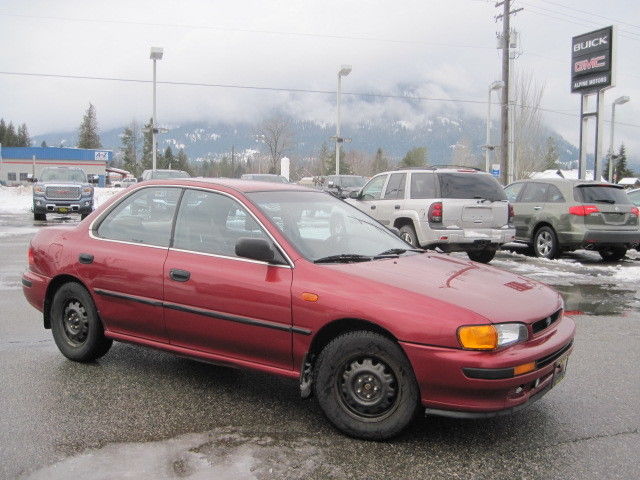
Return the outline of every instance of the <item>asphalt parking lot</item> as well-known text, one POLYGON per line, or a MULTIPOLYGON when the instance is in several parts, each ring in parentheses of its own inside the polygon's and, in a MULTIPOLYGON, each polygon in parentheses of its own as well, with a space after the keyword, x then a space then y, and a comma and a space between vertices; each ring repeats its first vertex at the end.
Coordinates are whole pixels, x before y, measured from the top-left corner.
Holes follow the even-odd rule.
POLYGON ((256 373, 204 364, 148 349, 117 343, 101 361, 87 365, 72 363, 58 353, 49 331, 42 329, 41 314, 26 303, 20 287, 20 276, 26 265, 26 246, 34 232, 51 224, 76 222, 58 217, 37 225, 26 215, 0 215, 0 401, 0 478, 59 479, 162 478, 271 479, 376 479, 461 478, 470 479, 545 478, 636 478, 640 463, 640 369, 640 294, 640 254, 632 251, 622 263, 603 264, 597 254, 581 251, 554 261, 533 259, 516 250, 499 252, 492 264, 558 287, 577 324, 577 336, 565 379, 536 404, 512 416, 480 421, 420 417, 399 439, 381 443, 354 440, 337 433, 325 420, 314 399, 300 400, 296 382, 256 373))

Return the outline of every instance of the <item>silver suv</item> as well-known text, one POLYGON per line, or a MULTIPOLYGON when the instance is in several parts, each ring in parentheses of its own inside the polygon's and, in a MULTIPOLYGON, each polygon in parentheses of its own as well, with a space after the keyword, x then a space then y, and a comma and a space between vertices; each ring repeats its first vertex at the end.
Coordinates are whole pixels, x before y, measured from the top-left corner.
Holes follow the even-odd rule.
POLYGON ((429 167, 425 168, 404 169, 382 173, 375 176, 359 191, 352 193, 347 201, 383 224, 400 230, 403 239, 412 245, 427 248, 439 248, 444 251, 465 251, 471 260, 487 263, 492 260, 499 246, 515 239, 515 231, 511 223, 513 212, 499 183, 489 174, 470 168, 429 167))

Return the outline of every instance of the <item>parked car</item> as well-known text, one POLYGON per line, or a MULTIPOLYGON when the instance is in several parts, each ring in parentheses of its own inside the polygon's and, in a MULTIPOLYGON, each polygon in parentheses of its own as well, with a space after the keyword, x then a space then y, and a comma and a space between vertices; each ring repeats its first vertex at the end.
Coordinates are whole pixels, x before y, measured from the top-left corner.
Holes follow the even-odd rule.
POLYGON ((282 183, 286 184, 290 182, 285 177, 281 175, 271 174, 242 174, 240 178, 243 180, 258 181, 263 182, 278 183, 282 183))
POLYGON ((563 378, 574 335, 575 323, 563 314, 562 297, 545 285, 504 271, 433 252, 416 250, 364 213, 326 193, 293 185, 268 185, 229 179, 187 179, 137 186, 125 190, 76 227, 51 227, 40 231, 32 240, 28 251, 29 266, 22 279, 25 297, 43 313, 44 328, 50 328, 61 354, 74 361, 91 362, 106 354, 114 340, 152 347, 201 360, 247 368, 299 380, 302 397, 315 394, 324 414, 341 432, 363 439, 386 439, 399 433, 412 421, 421 404, 429 414, 478 419, 512 412, 538 399, 563 378), (133 205, 147 205, 139 215, 133 205))
POLYGON ((516 241, 525 243, 531 246, 536 256, 552 259, 564 252, 582 248, 598 251, 604 261, 617 261, 625 256, 627 249, 635 247, 640 243, 639 210, 632 202, 621 186, 593 181, 562 179, 521 180, 505 187, 505 192, 515 211, 514 222, 516 230, 516 241))
POLYGON ((640 207, 640 187, 639 189, 635 189, 631 190, 628 191, 627 194, 629 198, 635 206, 640 207))
POLYGON ((113 187, 120 188, 127 188, 137 183, 137 179, 133 177, 127 177, 120 180, 113 182, 113 187))
POLYGON ((83 219, 93 211, 94 201, 94 188, 88 183, 86 173, 81 168, 65 167, 47 167, 42 170, 40 179, 32 178, 35 183, 33 187, 33 212, 34 220, 45 221, 47 213, 71 213, 80 214, 83 219))
POLYGON ((190 178, 192 176, 186 172, 181 170, 161 169, 151 169, 143 171, 140 181, 160 179, 190 178))
POLYGON ((515 232, 511 224, 512 212, 502 188, 493 176, 477 170, 466 168, 429 167, 425 168, 405 169, 381 173, 373 177, 359 192, 353 192, 347 201, 383 224, 399 229, 404 240, 414 246, 432 249, 437 247, 446 252, 465 251, 471 260, 486 263, 491 261, 500 245, 513 240, 515 232))
POLYGON ((365 177, 354 175, 329 175, 325 177, 324 176, 323 189, 329 193, 339 198, 347 198, 351 192, 360 190, 366 182, 365 177))

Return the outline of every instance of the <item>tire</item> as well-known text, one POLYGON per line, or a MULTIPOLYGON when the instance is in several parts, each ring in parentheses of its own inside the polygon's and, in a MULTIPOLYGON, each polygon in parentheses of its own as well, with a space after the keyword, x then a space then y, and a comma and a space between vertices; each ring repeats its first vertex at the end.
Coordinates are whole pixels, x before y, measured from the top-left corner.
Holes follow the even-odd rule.
POLYGON ((420 248, 420 245, 418 243, 416 232, 412 224, 407 224, 402 226, 399 230, 400 230, 400 236, 403 240, 411 245, 415 248, 420 248))
POLYGON ((46 221, 46 213, 34 213, 34 221, 46 221))
POLYGON ((532 244, 534 255, 542 258, 553 259, 557 257, 559 253, 559 245, 557 237, 553 229, 544 225, 535 232, 532 244))
POLYGON ((599 253, 602 258, 604 262, 613 262, 618 261, 624 258, 626 254, 627 250, 625 247, 612 247, 607 249, 599 250, 599 253))
POLYGON ((83 220, 88 216, 91 214, 89 213, 82 213, 81 216, 81 220, 83 220))
POLYGON ((413 419, 419 407, 419 391, 412 368, 399 345, 393 341, 379 334, 367 331, 356 331, 341 335, 333 340, 322 350, 315 367, 314 392, 324 414, 337 429, 349 436, 367 440, 384 440, 397 435, 404 430, 413 419))
POLYGON ((481 263, 488 263, 495 257, 497 249, 485 249, 483 250, 468 251, 467 254, 470 260, 481 263))
POLYGON ((103 328, 91 296, 83 286, 75 282, 70 282, 62 285, 54 295, 50 312, 52 333, 56 344, 63 355, 71 360, 79 362, 90 362, 103 356, 110 348, 113 340, 105 338, 103 328))

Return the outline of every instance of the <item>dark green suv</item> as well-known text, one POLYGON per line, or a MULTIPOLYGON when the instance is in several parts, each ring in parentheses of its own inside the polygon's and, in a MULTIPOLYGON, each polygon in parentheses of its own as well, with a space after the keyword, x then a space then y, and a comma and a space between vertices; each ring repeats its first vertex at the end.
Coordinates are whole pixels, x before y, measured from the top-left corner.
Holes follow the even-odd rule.
POLYGON ((625 256, 627 249, 637 247, 640 242, 639 209, 630 200, 622 187, 606 183, 590 181, 562 179, 535 179, 515 182, 504 188, 507 198, 513 206, 516 241, 530 244, 536 256, 552 259, 564 251, 571 251, 581 248, 598 251, 604 261, 617 261, 625 256))

